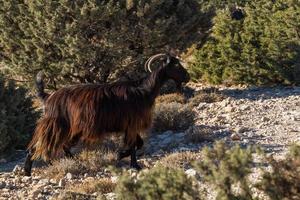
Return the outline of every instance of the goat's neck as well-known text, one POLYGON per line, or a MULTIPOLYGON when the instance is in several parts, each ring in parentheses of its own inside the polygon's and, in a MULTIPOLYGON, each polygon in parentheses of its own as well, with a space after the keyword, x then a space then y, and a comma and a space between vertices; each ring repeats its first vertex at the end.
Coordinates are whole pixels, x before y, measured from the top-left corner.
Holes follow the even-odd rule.
POLYGON ((148 77, 144 83, 144 87, 147 88, 149 95, 150 99, 154 102, 155 98, 158 96, 160 89, 164 83, 165 83, 167 79, 166 75, 165 68, 164 69, 163 67, 156 70, 148 77))

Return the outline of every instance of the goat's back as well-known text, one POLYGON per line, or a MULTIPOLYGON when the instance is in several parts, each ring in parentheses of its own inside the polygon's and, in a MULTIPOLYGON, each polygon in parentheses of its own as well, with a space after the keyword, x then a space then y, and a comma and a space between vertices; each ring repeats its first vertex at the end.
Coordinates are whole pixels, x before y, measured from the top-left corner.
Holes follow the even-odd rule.
POLYGON ((109 84, 105 85, 89 84, 81 85, 66 87, 58 90, 50 95, 45 103, 45 117, 56 118, 62 118, 69 123, 70 133, 73 137, 78 134, 82 134, 85 139, 89 139, 96 138, 105 133, 114 132, 122 132, 126 130, 140 132, 150 127, 152 119, 151 114, 152 104, 147 99, 143 93, 143 91, 129 84, 109 84))

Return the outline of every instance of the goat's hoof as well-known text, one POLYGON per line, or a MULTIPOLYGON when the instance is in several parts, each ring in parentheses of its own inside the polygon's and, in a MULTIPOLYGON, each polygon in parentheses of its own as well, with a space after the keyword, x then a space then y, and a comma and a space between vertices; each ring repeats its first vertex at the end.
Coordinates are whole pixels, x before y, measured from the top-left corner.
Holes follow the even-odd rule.
POLYGON ((138 171, 142 169, 142 167, 140 167, 137 163, 135 164, 131 164, 131 168, 138 170, 138 171))
POLYGON ((24 176, 31 176, 31 172, 27 171, 25 171, 23 172, 24 176))

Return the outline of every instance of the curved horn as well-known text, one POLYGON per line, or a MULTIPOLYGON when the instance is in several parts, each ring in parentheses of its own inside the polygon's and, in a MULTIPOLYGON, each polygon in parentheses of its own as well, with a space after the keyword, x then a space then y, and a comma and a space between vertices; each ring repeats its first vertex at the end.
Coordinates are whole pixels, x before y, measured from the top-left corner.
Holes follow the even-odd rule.
POLYGON ((156 59, 167 55, 163 53, 160 54, 157 54, 152 56, 147 60, 145 64, 145 69, 147 66, 148 71, 151 72, 152 72, 151 67, 152 62, 156 59))

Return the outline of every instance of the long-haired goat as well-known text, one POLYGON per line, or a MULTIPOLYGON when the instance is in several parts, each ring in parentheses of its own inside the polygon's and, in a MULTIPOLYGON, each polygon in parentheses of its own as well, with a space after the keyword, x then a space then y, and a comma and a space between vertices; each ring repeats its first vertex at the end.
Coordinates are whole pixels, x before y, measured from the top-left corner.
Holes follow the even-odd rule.
POLYGON ((54 157, 63 150, 68 155, 68 148, 79 140, 86 142, 92 142, 100 139, 105 135, 109 133, 120 132, 125 132, 124 142, 129 149, 122 153, 119 157, 131 156, 131 167, 140 169, 136 157, 136 147, 142 144, 142 140, 138 133, 145 131, 151 126, 152 120, 152 111, 155 100, 159 93, 161 86, 169 79, 173 79, 179 87, 184 82, 189 81, 189 74, 183 67, 178 59, 167 54, 158 54, 149 58, 144 66, 151 72, 151 64, 156 60, 163 58, 163 64, 155 70, 145 79, 134 82, 118 82, 106 84, 83 84, 66 87, 60 89, 51 94, 45 94, 41 76, 37 76, 37 83, 38 95, 44 102, 44 115, 38 122, 32 139, 28 147, 29 152, 26 159, 24 168, 26 176, 31 174, 32 163, 34 159, 41 158, 46 161, 54 157))

